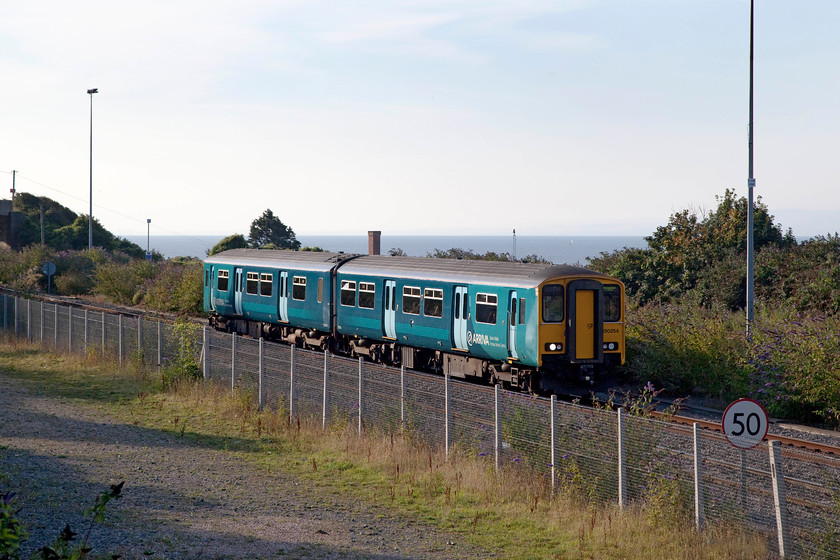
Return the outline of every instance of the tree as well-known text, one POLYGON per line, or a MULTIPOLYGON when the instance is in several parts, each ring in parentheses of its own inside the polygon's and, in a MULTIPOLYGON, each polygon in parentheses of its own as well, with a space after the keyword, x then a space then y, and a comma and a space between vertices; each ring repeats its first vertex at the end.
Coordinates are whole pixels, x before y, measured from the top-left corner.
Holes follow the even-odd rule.
POLYGON ((248 243, 243 234, 233 234, 222 239, 208 251, 208 256, 210 256, 223 251, 240 248, 248 248, 248 243))
POLYGON ((277 248, 284 249, 292 249, 296 250, 300 248, 301 244, 296 238, 293 230, 287 226, 277 217, 273 213, 269 208, 261 216, 253 221, 250 228, 249 239, 249 244, 251 247, 258 248, 268 245, 272 245, 277 248))

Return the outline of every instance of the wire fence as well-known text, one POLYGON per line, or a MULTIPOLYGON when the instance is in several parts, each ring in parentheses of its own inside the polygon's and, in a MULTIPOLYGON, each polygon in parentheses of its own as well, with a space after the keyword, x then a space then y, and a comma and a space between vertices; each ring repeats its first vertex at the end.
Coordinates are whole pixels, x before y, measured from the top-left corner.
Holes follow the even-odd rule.
POLYGON ((2 329, 51 351, 100 356, 165 369, 185 355, 199 364, 204 378, 252 398, 259 406, 288 412, 291 420, 311 417, 326 427, 338 424, 358 426, 358 430, 408 431, 448 454, 454 449, 471 454, 496 469, 518 467, 546 480, 552 490, 571 491, 596 503, 618 503, 622 508, 641 503, 649 516, 695 524, 699 530, 710 524, 731 524, 764 534, 782 557, 840 559, 840 458, 785 447, 766 441, 749 450, 734 449, 721 434, 610 410, 596 409, 452 380, 403 368, 398 369, 324 353, 223 333, 204 327, 183 328, 161 320, 84 309, 3 294, 2 329))

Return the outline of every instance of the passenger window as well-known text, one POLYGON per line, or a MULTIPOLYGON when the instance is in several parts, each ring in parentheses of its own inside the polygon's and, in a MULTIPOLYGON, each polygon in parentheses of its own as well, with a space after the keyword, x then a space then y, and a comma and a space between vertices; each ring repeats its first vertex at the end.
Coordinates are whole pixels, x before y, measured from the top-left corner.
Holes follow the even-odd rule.
POLYGON ((497 296, 493 294, 478 293, 476 296, 476 314, 475 318, 476 322, 488 324, 496 324, 497 306, 497 296))
POLYGON ((258 294, 259 274, 254 272, 247 272, 246 293, 254 295, 258 294))
POLYGON ((317 299, 318 303, 321 303, 323 299, 323 278, 319 278, 318 281, 318 292, 317 299))
POLYGON ((431 317, 442 317, 443 301, 443 291, 440 289, 436 289, 426 288, 424 291, 424 315, 431 317))
POLYGON ((355 306, 356 296, 356 282, 352 281, 344 280, 341 283, 340 303, 344 306, 355 306))
POLYGON ((520 298, 519 311, 519 324, 525 324, 525 314, 526 302, 525 298, 520 298))
POLYGON ((271 297, 272 295, 273 275, 270 273, 260 273, 260 295, 262 296, 271 297))
POLYGON ((293 277, 292 298, 295 300, 301 300, 301 301, 306 299, 306 293, 307 277, 295 276, 293 277))
POLYGON ((219 270, 217 280, 217 291, 228 291, 229 283, 229 271, 225 270, 219 270))
POLYGON ((550 323, 562 322, 564 319, 564 287, 561 285, 547 285, 543 287, 542 298, 542 307, 543 321, 550 323))
POLYGON ((412 287, 406 286, 403 290, 403 312, 407 314, 419 315, 421 306, 421 291, 419 287, 412 287))
POLYGON ((603 285, 604 307, 604 320, 610 322, 616 322, 621 320, 621 291, 619 285, 603 285))
POLYGON ((373 309, 375 304, 375 284, 366 282, 359 282, 359 307, 362 308, 373 309))

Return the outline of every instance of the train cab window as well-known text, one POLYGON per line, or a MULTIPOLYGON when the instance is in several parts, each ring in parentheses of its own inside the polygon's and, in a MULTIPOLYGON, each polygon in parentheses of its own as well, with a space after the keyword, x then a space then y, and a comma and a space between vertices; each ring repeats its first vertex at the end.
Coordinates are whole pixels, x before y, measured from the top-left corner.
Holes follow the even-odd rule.
POLYGON ((427 288, 424 291, 424 315, 431 317, 442 317, 443 303, 443 290, 427 288))
POLYGON ((270 273, 260 273, 260 284, 259 288, 261 296, 272 297, 273 275, 270 273))
POLYGON ((521 326, 525 324, 526 317, 525 313, 526 303, 526 298, 520 298, 519 303, 520 301, 519 308, 519 318, 518 322, 521 326))
POLYGON ((621 320, 621 291, 619 285, 603 285, 604 309, 604 320, 608 322, 616 322, 621 320))
POLYGON ((403 312, 407 314, 419 315, 421 307, 421 289, 418 287, 405 286, 403 290, 403 312))
POLYGON ((217 291, 228 291, 229 285, 229 271, 225 270, 219 270, 217 278, 217 291))
POLYGON ((246 293, 254 295, 258 294, 259 273, 253 272, 248 272, 246 282, 246 293))
POLYGON ((295 300, 301 300, 301 301, 306 299, 306 292, 307 278, 300 276, 293 276, 292 298, 295 300))
POLYGON ((476 313, 475 318, 476 322, 488 324, 496 324, 497 308, 497 296, 493 294, 478 293, 476 296, 476 313))
POLYGON ((367 282, 359 282, 359 299, 358 303, 360 308, 373 309, 375 304, 375 284, 367 282))
POLYGON ((318 278, 318 284, 317 303, 321 303, 323 299, 323 278, 318 278))
POLYGON ((352 281, 344 280, 341 282, 340 305, 354 307, 356 302, 356 282, 352 281))
POLYGON ((562 322, 564 319, 564 287, 561 285, 550 285, 544 286, 542 293, 542 309, 543 321, 548 323, 557 322, 562 322))

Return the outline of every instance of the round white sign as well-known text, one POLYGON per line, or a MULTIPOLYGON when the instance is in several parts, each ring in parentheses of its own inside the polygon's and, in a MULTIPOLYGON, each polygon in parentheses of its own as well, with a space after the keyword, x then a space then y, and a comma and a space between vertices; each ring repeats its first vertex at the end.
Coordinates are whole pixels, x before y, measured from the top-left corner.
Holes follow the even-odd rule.
POLYGON ((730 443, 734 446, 741 449, 748 449, 756 446, 765 438, 769 425, 767 411, 757 402, 750 399, 739 399, 729 405, 723 415, 722 426, 723 432, 730 443))

